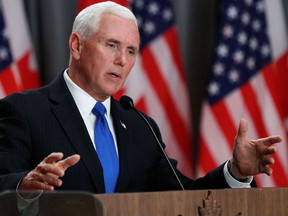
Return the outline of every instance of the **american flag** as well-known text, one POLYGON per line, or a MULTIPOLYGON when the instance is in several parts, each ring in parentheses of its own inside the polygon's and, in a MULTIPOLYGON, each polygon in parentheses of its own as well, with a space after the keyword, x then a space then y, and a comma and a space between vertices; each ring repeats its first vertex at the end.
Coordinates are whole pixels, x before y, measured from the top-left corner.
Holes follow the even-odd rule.
POLYGON ((254 139, 271 135, 281 135, 285 140, 277 146, 279 150, 276 156, 276 162, 273 166, 274 170, 272 178, 263 174, 256 177, 257 184, 262 187, 271 186, 288 186, 288 154, 287 150, 288 120, 288 99, 287 95, 288 69, 287 38, 284 21, 284 17, 278 16, 281 12, 282 8, 278 0, 270 1, 269 8, 264 0, 223 0, 219 16, 219 24, 211 72, 211 78, 207 88, 207 96, 203 105, 200 135, 199 158, 197 166, 197 171, 199 176, 214 168, 232 156, 232 149, 239 122, 242 117, 246 118, 248 122, 248 130, 249 138, 254 139), (268 17, 274 21, 267 20, 268 8, 272 9, 273 14, 268 17), (279 40, 274 41, 275 33, 279 34, 283 33, 283 37, 278 35, 279 40))
MULTIPOLYGON (((186 82, 180 55, 177 32, 174 23, 174 17, 171 2, 168 0, 123 0, 121 1, 113 1, 130 8, 137 18, 141 39, 141 48, 134 68, 130 74, 123 89, 115 96, 117 97, 126 94, 133 98, 136 107, 153 117, 158 124, 162 133, 162 138, 167 146, 166 150, 168 155, 178 160, 178 168, 188 176, 192 176, 192 153, 190 117, 188 94, 186 82)), ((80 0, 79 5, 80 9, 93 3, 101 1, 89 0, 80 0)))
POLYGON ((0 3, 0 98, 14 92, 17 92, 32 88, 39 87, 40 83, 35 58, 33 54, 29 33, 23 6, 22 1, 16 0, 2 0, 0 3))

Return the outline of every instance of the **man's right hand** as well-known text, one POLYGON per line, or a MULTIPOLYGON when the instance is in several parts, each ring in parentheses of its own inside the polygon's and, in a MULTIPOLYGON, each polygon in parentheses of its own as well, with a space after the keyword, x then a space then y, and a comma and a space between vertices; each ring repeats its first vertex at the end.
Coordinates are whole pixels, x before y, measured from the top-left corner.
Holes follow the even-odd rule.
POLYGON ((80 159, 80 155, 75 154, 66 158, 62 160, 63 156, 63 153, 52 153, 44 159, 35 169, 31 171, 25 176, 24 176, 19 185, 18 190, 38 190, 53 191, 55 186, 58 187, 62 185, 62 181, 59 178, 64 176, 66 169, 78 163, 80 159))

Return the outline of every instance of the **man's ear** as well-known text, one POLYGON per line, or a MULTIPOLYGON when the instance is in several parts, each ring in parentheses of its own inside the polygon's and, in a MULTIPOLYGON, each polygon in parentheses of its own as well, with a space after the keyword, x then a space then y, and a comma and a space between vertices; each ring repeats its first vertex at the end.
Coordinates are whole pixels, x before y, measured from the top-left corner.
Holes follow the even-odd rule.
POLYGON ((82 45, 83 40, 82 40, 81 36, 77 33, 76 34, 75 32, 71 34, 69 40, 69 47, 72 58, 76 59, 74 60, 79 60, 80 58, 81 51, 82 45))

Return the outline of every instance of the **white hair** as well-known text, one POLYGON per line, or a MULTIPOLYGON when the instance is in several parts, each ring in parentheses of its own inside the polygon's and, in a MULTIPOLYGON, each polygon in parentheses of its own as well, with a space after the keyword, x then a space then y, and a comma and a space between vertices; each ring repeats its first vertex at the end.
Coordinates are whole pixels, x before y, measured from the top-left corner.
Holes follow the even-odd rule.
POLYGON ((72 32, 76 32, 79 33, 84 40, 88 39, 91 36, 98 30, 101 16, 105 13, 109 13, 125 18, 129 19, 133 21, 137 28, 137 20, 133 13, 127 8, 118 4, 114 2, 108 1, 104 2, 102 2, 94 4, 82 10, 76 17, 73 25, 72 32))

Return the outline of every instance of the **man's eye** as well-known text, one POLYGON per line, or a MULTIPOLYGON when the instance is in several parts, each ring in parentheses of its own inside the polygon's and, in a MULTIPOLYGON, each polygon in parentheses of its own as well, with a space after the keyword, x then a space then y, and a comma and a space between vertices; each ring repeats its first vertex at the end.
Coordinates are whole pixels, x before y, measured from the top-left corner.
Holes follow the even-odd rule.
POLYGON ((116 45, 112 43, 110 43, 107 45, 111 48, 116 48, 116 45))
POLYGON ((135 50, 131 49, 129 49, 128 52, 130 55, 135 55, 136 54, 135 50))

